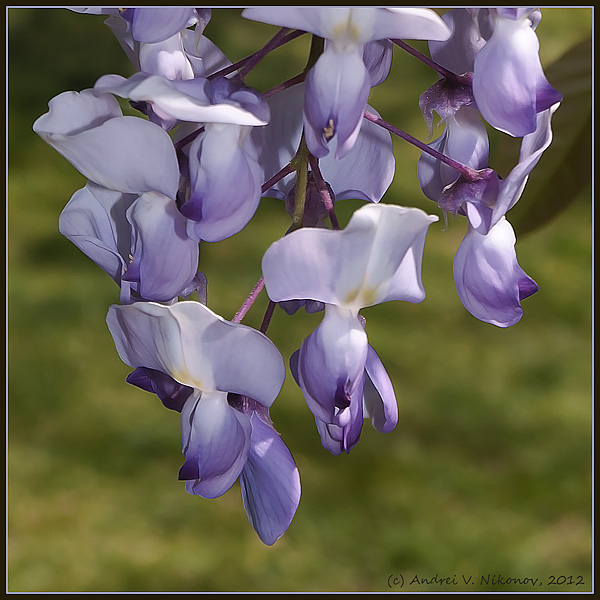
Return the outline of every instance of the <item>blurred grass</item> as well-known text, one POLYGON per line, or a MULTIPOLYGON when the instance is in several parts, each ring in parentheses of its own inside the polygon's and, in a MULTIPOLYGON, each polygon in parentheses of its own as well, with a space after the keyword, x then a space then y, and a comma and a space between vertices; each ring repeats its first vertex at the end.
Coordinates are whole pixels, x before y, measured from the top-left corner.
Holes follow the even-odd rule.
MULTIPOLYGON (((430 228, 422 271, 428 298, 420 306, 393 302, 364 311, 370 338, 395 382, 401 420, 392 434, 378 435, 366 421, 360 444, 347 456, 333 457, 322 449, 311 416, 290 376, 271 412, 300 469, 304 495, 288 533, 271 548, 262 545, 246 521, 237 484, 221 499, 210 501, 187 495, 176 476, 182 461, 178 414, 166 411, 155 397, 124 384, 129 369, 119 360, 104 322, 107 307, 119 299, 112 281, 57 232, 58 215, 74 191, 84 185, 84 178, 31 132, 32 121, 47 110, 48 99, 65 90, 89 87, 104 73, 131 74, 131 68, 101 17, 78 15, 65 9, 8 9, 9 123, 9 282, 8 565, 9 591, 389 591, 388 576, 473 578, 475 586, 406 585, 402 591, 469 590, 508 591, 525 589, 515 585, 483 585, 481 575, 540 578, 539 591, 587 591, 591 590, 591 205, 589 192, 547 226, 521 239, 517 246, 521 265, 539 284, 540 292, 525 301, 523 321, 506 331, 476 321, 459 305, 452 279, 452 258, 465 230, 459 218, 444 232, 443 220, 430 228), (584 585, 548 585, 550 576, 582 576, 584 585)), ((201 265, 209 278, 209 306, 230 319, 259 277, 260 255, 289 225, 281 203, 266 198, 250 226, 232 239, 201 247, 201 265)), ((396 52, 391 78, 373 92, 372 103, 385 118, 424 140, 427 134, 416 98, 436 78, 417 62, 396 52)), ((553 60, 591 32, 591 9, 546 9, 538 30, 543 61, 553 60)), ((238 19, 240 10, 216 9, 206 32, 235 61, 257 48, 271 36, 275 28, 238 19)), ((272 54, 248 81, 262 91, 303 69, 308 39, 302 38, 272 54)), ((414 173, 418 152, 396 141, 398 170, 385 202, 414 205, 436 212, 419 191, 414 173)), ((287 359, 320 320, 319 315, 287 315, 277 310, 268 333, 287 359)), ((266 301, 262 296, 244 322, 258 327, 266 301)), ((342 223, 360 203, 351 201, 338 205, 342 223)))

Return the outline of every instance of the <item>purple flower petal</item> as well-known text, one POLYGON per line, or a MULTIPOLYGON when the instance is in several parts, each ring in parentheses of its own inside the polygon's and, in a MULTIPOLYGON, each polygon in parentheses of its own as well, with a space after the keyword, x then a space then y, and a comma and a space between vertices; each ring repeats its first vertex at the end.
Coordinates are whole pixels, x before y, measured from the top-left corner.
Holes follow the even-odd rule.
POLYGON ((359 46, 351 52, 334 44, 327 44, 324 51, 306 77, 304 119, 306 140, 308 148, 315 157, 322 158, 329 153, 328 141, 335 136, 338 144, 335 156, 342 159, 353 146, 359 133, 370 90, 370 77, 362 58, 363 48, 359 46))
POLYGON ((181 384, 206 392, 220 391, 249 396, 265 406, 270 406, 281 389, 285 376, 283 359, 271 341, 260 332, 244 325, 226 321, 202 304, 192 301, 183 301, 171 305, 143 302, 120 306, 114 305, 108 310, 107 323, 120 357, 129 366, 156 369, 170 376, 181 384))
MULTIPOLYGON (((372 202, 379 202, 393 180, 395 169, 395 162, 391 137, 386 130, 372 122, 363 120, 360 132, 352 149, 342 159, 336 159, 337 140, 334 136, 329 143, 330 152, 318 162, 323 177, 333 189, 336 201, 346 199, 360 199, 372 202)), ((265 127, 253 128, 251 135, 259 151, 259 159, 267 180, 287 165, 296 153, 301 138, 304 85, 300 84, 272 96, 268 101, 272 120, 265 127)), ((265 191, 262 195, 285 199, 292 189, 295 179, 289 175, 265 191)), ((367 109, 375 114, 378 112, 367 105, 367 109)))
POLYGON ((265 544, 271 545, 285 533, 293 518, 299 503, 301 490, 298 470, 288 448, 274 429, 254 414, 250 418, 251 427, 250 446, 246 463, 240 475, 240 481, 243 504, 250 523, 265 544))
POLYGON ((553 114, 559 106, 558 103, 549 109, 538 114, 536 122, 536 128, 534 132, 525 136, 522 141, 518 165, 514 167, 505 180, 500 183, 500 190, 493 214, 492 225, 497 222, 516 204, 522 193, 530 173, 539 161, 543 153, 549 146, 552 140, 551 118, 553 114))
POLYGON ((132 276, 124 275, 125 279, 137 282, 137 291, 143 299, 156 301, 169 301, 181 294, 192 283, 197 272, 199 255, 198 240, 188 237, 186 230, 187 221, 178 210, 174 201, 160 194, 150 192, 140 196, 127 211, 127 218, 132 228, 131 263, 128 268, 134 267, 137 273, 132 276), (170 250, 165 255, 165 248, 170 250))
POLYGON ((358 310, 363 307, 392 300, 419 302, 425 298, 420 271, 423 247, 428 226, 438 219, 418 209, 379 204, 367 204, 355 212, 345 230, 339 231, 310 228, 297 230, 271 245, 263 257, 262 268, 268 295, 275 302, 298 299, 310 299, 358 310))
POLYGON ((124 193, 141 193, 154 190, 174 199, 179 183, 179 168, 173 145, 168 134, 157 125, 136 117, 122 117, 118 102, 106 93, 96 97, 91 89, 80 93, 68 92, 58 95, 49 102, 49 112, 37 119, 33 127, 36 132, 87 178, 101 186, 124 193))
POLYGON ((181 412, 186 401, 194 391, 192 388, 180 384, 168 375, 159 371, 142 367, 138 367, 125 379, 128 383, 146 391, 156 394, 166 408, 181 412))
POLYGON ((428 9, 418 8, 341 7, 311 7, 253 7, 244 9, 242 16, 249 19, 271 24, 303 30, 324 38, 341 42, 359 44, 389 38, 422 39, 447 39, 449 30, 436 13, 428 9))
MULTIPOLYGON (((193 7, 138 7, 125 9, 133 14, 127 20, 131 20, 133 38, 140 42, 149 43, 160 42, 174 35, 174 34, 187 27, 189 22, 193 18, 195 10, 193 7)), ((129 17, 128 13, 123 13, 125 18, 129 17)))
POLYGON ((365 378, 364 393, 363 397, 365 418, 370 417, 374 428, 383 433, 387 433, 394 429, 398 420, 398 408, 393 386, 390 378, 383 364, 374 349, 369 345, 365 366, 367 377, 365 378))
POLYGON ((454 279, 459 298, 467 310, 478 319, 501 327, 509 327, 518 322, 522 316, 521 301, 537 291, 538 286, 523 270, 518 264, 515 249, 516 239, 511 224, 503 217, 486 235, 481 235, 470 227, 456 254, 454 261, 454 279))
POLYGON ((334 455, 339 455, 343 453, 349 453, 358 442, 362 431, 363 421, 363 405, 360 399, 365 379, 363 378, 360 382, 355 392, 352 397, 349 407, 346 412, 347 419, 343 425, 339 425, 335 423, 330 423, 322 421, 315 417, 316 426, 321 438, 321 442, 324 448, 334 455))
POLYGON ((231 62, 219 48, 210 40, 206 36, 197 34, 197 27, 196 31, 184 30, 181 34, 186 55, 191 64, 195 77, 205 77, 231 65, 231 62))
POLYGON ((250 443, 251 428, 249 418, 228 405, 226 393, 217 392, 209 394, 193 394, 185 404, 181 414, 183 449, 185 461, 180 470, 179 479, 186 480, 186 491, 191 494, 213 499, 224 494, 239 477, 246 462, 250 443))
POLYGON ((496 18, 493 35, 475 57, 473 84, 473 92, 478 108, 486 121, 495 128, 516 137, 522 137, 535 131, 538 108, 538 93, 540 108, 546 108, 561 100, 562 96, 551 87, 545 78, 539 58, 539 41, 528 19, 515 20, 503 18, 496 18))
POLYGON ((370 76, 370 86, 375 87, 381 84, 387 77, 391 67, 393 51, 393 45, 390 40, 384 39, 367 43, 364 47, 363 56, 363 60, 370 76))
POLYGON ((442 15, 442 19, 452 32, 451 36, 445 41, 430 40, 429 45, 430 54, 433 60, 454 74, 460 75, 473 70, 474 61, 477 54, 487 41, 482 37, 478 23, 478 9, 462 8, 454 8, 442 15))
MULTIPOLYGON (((444 132, 441 136, 429 144, 430 147, 455 160, 460 163, 475 169, 481 169, 488 166, 489 145, 487 133, 477 110, 470 106, 463 106, 451 117, 447 120, 444 132)), ((420 185, 425 195, 436 202, 440 201, 444 189, 459 179, 459 172, 427 153, 423 152, 418 163, 417 169, 420 185)))
POLYGON ((192 79, 194 76, 194 70, 184 48, 182 37, 178 32, 170 37, 155 43, 143 43, 139 44, 139 69, 148 75, 159 75, 170 80, 192 79))
POLYGON ((210 242, 220 241, 241 231, 253 217, 260 203, 263 174, 257 160, 256 153, 244 129, 236 125, 222 125, 214 124, 205 126, 205 130, 190 146, 190 173, 192 188, 190 197, 181 208, 182 214, 196 222, 193 230, 200 239, 210 242))
POLYGON ((368 344, 366 334, 358 316, 347 310, 328 305, 321 323, 303 342, 298 357, 297 374, 299 383, 311 412, 321 421, 342 426, 347 424, 353 411, 348 410, 359 386, 360 390, 359 403, 362 398, 362 385, 368 344))
POLYGON ((144 73, 137 73, 128 79, 115 75, 105 75, 96 82, 94 89, 97 93, 112 93, 136 102, 150 102, 161 117, 193 122, 210 123, 227 123, 252 126, 267 124, 268 112, 255 97, 248 94, 250 100, 254 100, 253 104, 236 102, 235 97, 214 99, 211 92, 212 83, 203 78, 197 77, 193 79, 173 81, 159 75, 148 75, 144 73), (257 117, 254 113, 260 113, 257 117))
POLYGON ((76 192, 63 210, 59 218, 59 231, 107 273, 120 285, 125 259, 130 252, 131 234, 126 224, 125 213, 137 196, 126 195, 106 189, 89 182, 86 186, 76 192))

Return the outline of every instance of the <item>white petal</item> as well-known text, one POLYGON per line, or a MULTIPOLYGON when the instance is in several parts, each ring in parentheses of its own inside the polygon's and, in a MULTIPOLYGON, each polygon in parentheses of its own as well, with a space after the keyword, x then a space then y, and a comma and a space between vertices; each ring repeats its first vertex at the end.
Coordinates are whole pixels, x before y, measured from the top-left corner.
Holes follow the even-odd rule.
POLYGON ((283 359, 271 341, 258 331, 246 326, 226 321, 199 302, 186 301, 176 303, 168 306, 151 302, 135 303, 127 306, 112 306, 109 310, 107 322, 121 359, 127 364, 134 367, 142 366, 157 369, 169 375, 180 383, 206 392, 217 391, 230 392, 248 396, 269 407, 281 389, 285 375, 283 359))

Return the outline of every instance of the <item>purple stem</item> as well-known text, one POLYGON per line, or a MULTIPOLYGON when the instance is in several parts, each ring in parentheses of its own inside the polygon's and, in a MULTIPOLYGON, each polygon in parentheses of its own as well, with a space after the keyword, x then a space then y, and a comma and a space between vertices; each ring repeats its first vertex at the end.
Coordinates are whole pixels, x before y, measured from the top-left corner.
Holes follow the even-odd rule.
POLYGON ((269 325, 275 309, 276 303, 270 300, 265 313, 263 320, 259 329, 265 335, 269 325))
POLYGON ((373 114, 366 111, 363 114, 364 118, 384 128, 412 144, 424 152, 425 152, 456 170, 461 174, 469 181, 477 181, 482 178, 481 174, 476 170, 469 167, 450 158, 420 141, 409 134, 399 129, 373 114))
POLYGON ((264 287, 265 283, 262 276, 255 285, 252 291, 242 305, 234 317, 233 316, 232 322, 236 323, 240 323, 249 310, 260 293, 264 287))
POLYGON ((265 46, 254 53, 227 67, 208 76, 209 80, 219 76, 224 76, 234 72, 240 70, 239 76, 244 77, 267 54, 273 50, 303 35, 306 32, 298 30, 288 33, 289 29, 283 27, 265 46))
POLYGON ((198 135, 204 131, 204 127, 203 126, 189 134, 174 144, 176 151, 180 151, 187 145, 193 141, 198 135))
MULTIPOLYGON (((231 322, 240 323, 255 301, 264 287, 265 283, 262 275, 251 292, 233 318, 231 322)), ((263 185, 261 189, 263 193, 269 189, 273 185, 295 170, 289 163, 287 166, 282 169, 267 181, 263 185)), ((268 320, 264 328, 268 327, 268 320)), ((271 309, 271 314, 272 316, 273 309, 271 309)), ((270 310, 267 307, 267 313, 270 310)), ((267 317, 266 313, 265 315, 265 320, 267 317)), ((270 315, 268 319, 270 322, 270 315)))
POLYGON ((298 75, 268 90, 262 94, 262 98, 266 99, 278 93, 295 85, 304 81, 306 77, 306 72, 298 75))
POLYGON ((318 163, 318 159, 311 154, 308 157, 312 172, 318 186, 320 195, 327 212, 332 225, 333 229, 339 230, 340 228, 338 220, 335 213, 334 204, 323 177, 318 163))
POLYGON ((290 164, 286 166, 273 176, 266 182, 262 185, 261 190, 262 193, 266 192, 267 190, 279 181, 289 174, 295 171, 295 168, 290 164))
POLYGON ((413 56, 439 73, 443 77, 454 80, 459 79, 458 75, 446 69, 431 59, 410 46, 400 39, 391 39, 392 42, 413 56))

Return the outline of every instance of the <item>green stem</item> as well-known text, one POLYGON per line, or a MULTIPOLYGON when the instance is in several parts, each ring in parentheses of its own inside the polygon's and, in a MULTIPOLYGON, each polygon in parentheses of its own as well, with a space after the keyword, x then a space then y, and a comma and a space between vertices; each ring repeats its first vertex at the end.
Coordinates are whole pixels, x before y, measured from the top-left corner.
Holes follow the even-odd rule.
POLYGON ((302 227, 306 202, 306 197, 308 177, 308 162, 309 152, 305 140, 303 133, 297 153, 290 163, 296 169, 296 186, 294 204, 294 210, 292 218, 292 223, 288 233, 302 227))
MULTIPOLYGON (((294 210, 292 218, 292 223, 287 233, 302 228, 306 203, 306 197, 308 178, 309 153, 303 132, 298 150, 294 158, 290 161, 290 165, 296 169, 296 188, 294 204, 294 210)), ((320 37, 313 35, 311 41, 308 60, 303 72, 305 76, 314 65, 323 51, 324 47, 324 39, 320 37)))

